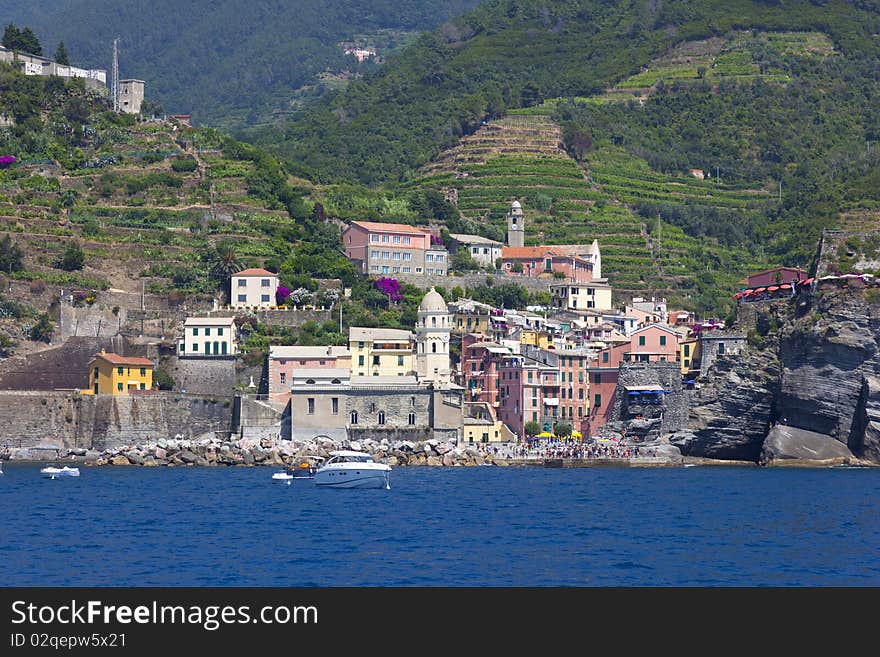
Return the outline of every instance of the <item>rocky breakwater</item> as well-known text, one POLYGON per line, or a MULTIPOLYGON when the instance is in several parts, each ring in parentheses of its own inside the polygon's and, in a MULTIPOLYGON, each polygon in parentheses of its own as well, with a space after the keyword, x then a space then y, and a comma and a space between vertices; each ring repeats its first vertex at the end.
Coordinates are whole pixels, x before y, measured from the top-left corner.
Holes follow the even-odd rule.
POLYGON ((230 441, 217 434, 206 434, 192 439, 161 439, 154 443, 129 446, 100 452, 80 450, 70 456, 75 460, 83 460, 87 465, 102 466, 273 466, 278 467, 299 465, 310 457, 328 458, 331 451, 344 449, 370 453, 375 460, 394 466, 473 466, 487 463, 506 464, 504 460, 496 458, 477 446, 456 446, 439 440, 430 440, 421 442, 374 440, 336 442, 326 439, 297 443, 271 439, 241 439, 230 441))

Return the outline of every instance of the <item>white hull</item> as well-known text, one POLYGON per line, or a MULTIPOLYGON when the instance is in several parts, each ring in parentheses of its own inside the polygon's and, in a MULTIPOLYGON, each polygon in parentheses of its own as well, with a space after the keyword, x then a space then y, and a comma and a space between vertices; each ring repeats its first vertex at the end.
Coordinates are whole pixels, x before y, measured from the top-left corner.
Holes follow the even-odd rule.
POLYGON ((330 488, 362 489, 385 488, 390 488, 389 476, 390 472, 378 471, 373 472, 364 472, 358 475, 352 475, 336 473, 318 473, 315 477, 315 485, 330 488))
POLYGON ((41 473, 45 477, 53 479, 61 477, 79 477, 80 473, 78 468, 65 467, 61 468, 48 467, 41 469, 41 473))

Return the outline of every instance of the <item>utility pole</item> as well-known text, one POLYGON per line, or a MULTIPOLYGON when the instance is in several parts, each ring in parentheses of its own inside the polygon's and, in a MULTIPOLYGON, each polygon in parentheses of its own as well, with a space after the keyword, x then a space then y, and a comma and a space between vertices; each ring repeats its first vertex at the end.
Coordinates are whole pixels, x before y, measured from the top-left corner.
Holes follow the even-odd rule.
POLYGON ((113 110, 115 113, 119 113, 119 78, 118 55, 118 45, 119 39, 117 36, 113 41, 113 54, 112 67, 111 90, 111 94, 113 105, 113 110))

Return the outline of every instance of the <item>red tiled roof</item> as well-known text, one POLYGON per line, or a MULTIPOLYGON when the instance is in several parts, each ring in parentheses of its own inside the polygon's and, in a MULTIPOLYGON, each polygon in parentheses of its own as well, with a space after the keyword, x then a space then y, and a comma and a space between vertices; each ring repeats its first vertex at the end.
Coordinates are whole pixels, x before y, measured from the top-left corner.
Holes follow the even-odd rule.
POLYGON ((542 257, 546 254, 557 255, 557 252, 550 247, 544 246, 534 246, 530 247, 502 247, 502 258, 537 258, 542 257))
POLYGON ((351 223, 371 231, 403 232, 424 235, 430 234, 430 231, 405 224, 386 223, 362 221, 355 221, 351 223))
POLYGON ((138 357, 126 357, 113 353, 100 353, 95 355, 95 358, 101 358, 114 365, 147 366, 154 367, 154 362, 146 358, 138 357))
POLYGON ((276 276, 278 275, 261 268, 250 268, 233 274, 233 276, 238 277, 261 276, 276 276))

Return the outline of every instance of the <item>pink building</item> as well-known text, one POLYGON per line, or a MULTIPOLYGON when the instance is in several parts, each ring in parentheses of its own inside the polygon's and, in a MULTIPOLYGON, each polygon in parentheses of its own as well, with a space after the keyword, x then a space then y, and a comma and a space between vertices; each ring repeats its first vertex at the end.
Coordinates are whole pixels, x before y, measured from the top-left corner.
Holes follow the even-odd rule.
POLYGON ((507 275, 529 277, 537 277, 542 274, 562 273, 568 282, 586 283, 594 280, 594 266, 592 261, 578 255, 565 253, 559 247, 549 246, 535 246, 533 247, 503 247, 502 252, 502 271, 507 275))
POLYGON ((289 400, 294 371, 306 369, 334 369, 351 371, 351 355, 347 346, 270 346, 268 360, 269 397, 271 401, 285 403, 289 400))
POLYGON ((808 276, 807 272, 799 268, 785 267, 778 267, 749 275, 746 280, 739 282, 745 287, 754 287, 765 286, 783 283, 789 284, 793 280, 798 281, 806 279, 808 276))
POLYGON ((588 428, 588 433, 592 434, 611 419, 618 380, 618 370, 620 363, 625 361, 644 362, 674 362, 678 361, 680 335, 669 327, 655 322, 632 333, 629 342, 601 350, 589 367, 589 378, 590 410, 588 428))
MULTIPOLYGON (((467 389, 466 402, 485 402, 496 408, 501 401, 499 389, 499 368, 504 358, 510 355, 510 349, 497 343, 481 341, 463 340, 461 365, 462 377, 462 385, 467 389)), ((474 334, 469 334, 465 339, 474 334)))
POLYGON ((354 221, 345 230, 342 235, 344 251, 347 256, 363 274, 379 276, 398 274, 427 275, 448 275, 448 254, 444 246, 433 239, 430 231, 410 225, 361 221, 354 221))
POLYGON ((525 423, 532 421, 541 425, 544 430, 551 431, 554 424, 562 421, 559 411, 559 371, 556 367, 542 364, 533 359, 522 356, 512 355, 503 359, 499 368, 500 376, 499 384, 501 400, 498 416, 522 441, 526 438, 524 430, 525 423))
POLYGON ((583 353, 571 350, 557 350, 556 354, 558 358, 559 379, 560 411, 560 421, 570 424, 573 429, 583 433, 587 426, 589 403, 589 375, 587 371, 588 360, 583 353))

